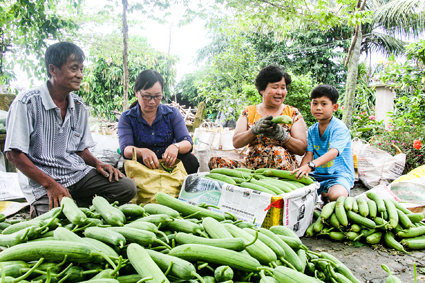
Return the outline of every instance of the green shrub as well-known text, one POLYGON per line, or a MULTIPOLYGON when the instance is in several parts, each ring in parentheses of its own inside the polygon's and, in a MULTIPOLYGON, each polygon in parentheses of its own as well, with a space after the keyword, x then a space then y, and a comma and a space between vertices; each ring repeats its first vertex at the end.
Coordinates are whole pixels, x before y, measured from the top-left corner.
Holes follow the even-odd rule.
POLYGON ((423 125, 415 126, 407 122, 403 125, 395 124, 390 125, 389 128, 374 136, 370 141, 373 146, 386 151, 393 155, 397 154, 399 150, 406 154, 406 165, 403 174, 404 174, 424 164, 425 146, 422 146, 423 138, 425 135, 425 128, 423 125))

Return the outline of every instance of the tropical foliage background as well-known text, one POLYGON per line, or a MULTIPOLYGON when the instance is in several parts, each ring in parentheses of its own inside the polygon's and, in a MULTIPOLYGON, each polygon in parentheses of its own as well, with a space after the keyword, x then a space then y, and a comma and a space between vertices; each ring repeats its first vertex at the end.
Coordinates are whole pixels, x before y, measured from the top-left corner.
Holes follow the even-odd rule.
POLYGON ((309 111, 309 93, 314 86, 322 83, 333 84, 340 91, 340 109, 336 115, 346 123, 353 135, 394 154, 397 150, 393 144, 408 155, 407 171, 423 163, 424 148, 418 142, 424 142, 425 42, 425 0, 333 0, 329 1, 279 0, 215 0, 198 2, 194 0, 131 0, 94 2, 82 0, 39 0, 17 1, 8 0, 0 2, 0 85, 7 85, 17 79, 14 71, 18 67, 32 78, 42 79, 46 77, 42 60, 46 46, 57 40, 70 40, 89 50, 83 86, 79 93, 90 107, 94 116, 114 121, 114 111, 122 112, 127 106, 127 87, 129 104, 135 99, 131 89, 138 72, 147 68, 157 69, 165 78, 164 103, 179 97, 187 100, 194 106, 203 101, 207 104, 208 118, 212 119, 221 111, 236 119, 246 105, 260 103, 260 98, 253 84, 257 71, 270 64, 280 65, 291 75, 293 80, 285 103, 301 109, 308 127, 315 122, 309 111), (196 53, 197 69, 177 81, 177 56, 155 50, 144 37, 128 34, 127 28, 144 27, 146 17, 164 23, 176 4, 185 8, 180 24, 190 23, 196 18, 203 19, 211 41, 196 53), (375 120, 375 92, 373 86, 378 84, 386 84, 396 92, 394 112, 390 113, 392 123, 386 124, 375 120), (373 60, 377 53, 387 58, 378 64, 373 60))

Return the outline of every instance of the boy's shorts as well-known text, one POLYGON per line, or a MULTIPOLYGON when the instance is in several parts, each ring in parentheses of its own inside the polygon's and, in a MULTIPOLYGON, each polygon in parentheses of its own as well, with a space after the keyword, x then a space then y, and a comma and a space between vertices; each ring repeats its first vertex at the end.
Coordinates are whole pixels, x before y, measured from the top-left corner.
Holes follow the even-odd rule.
POLYGON ((349 196, 350 194, 350 190, 353 185, 346 177, 335 175, 330 175, 314 174, 310 174, 308 175, 314 178, 320 183, 320 187, 317 192, 319 195, 323 192, 327 193, 330 187, 331 187, 335 185, 341 185, 347 189, 348 193, 349 196))

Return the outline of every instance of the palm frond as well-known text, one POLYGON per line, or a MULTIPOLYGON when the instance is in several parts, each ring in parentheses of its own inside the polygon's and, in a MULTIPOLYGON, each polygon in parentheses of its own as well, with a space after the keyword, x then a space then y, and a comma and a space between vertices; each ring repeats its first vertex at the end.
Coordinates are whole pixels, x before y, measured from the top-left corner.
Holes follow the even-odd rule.
POLYGON ((382 27, 388 33, 396 35, 403 35, 410 34, 417 37, 425 30, 425 0, 392 0, 382 5, 377 6, 375 0, 375 12, 373 20, 373 25, 382 27))
POLYGON ((380 53, 387 56, 393 54, 397 56, 404 54, 406 42, 384 33, 374 31, 370 33, 363 36, 362 47, 362 51, 366 52, 367 54, 371 52, 380 53))

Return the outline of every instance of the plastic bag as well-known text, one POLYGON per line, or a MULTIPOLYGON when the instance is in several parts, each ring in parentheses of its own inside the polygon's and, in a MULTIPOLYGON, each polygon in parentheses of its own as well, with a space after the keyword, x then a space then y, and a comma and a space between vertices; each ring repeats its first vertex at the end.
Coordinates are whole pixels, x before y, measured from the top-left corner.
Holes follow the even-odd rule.
POLYGON ((233 143, 233 131, 228 128, 218 127, 213 127, 207 124, 202 124, 200 127, 195 129, 194 136, 194 152, 196 156, 197 151, 214 150, 234 150, 233 143))
MULTIPOLYGON (((187 175, 186 171, 183 164, 180 160, 176 160, 176 162, 171 173, 169 173, 162 169, 151 169, 146 167, 145 165, 138 162, 135 150, 133 150, 133 156, 132 160, 125 160, 124 165, 126 176, 134 180, 138 189, 136 195, 131 202, 138 204, 145 203, 156 203, 155 194, 158 192, 163 192, 176 198, 178 197, 183 183, 187 175)), ((162 162, 161 158, 159 161, 162 162)))
POLYGON ((312 184, 304 187, 293 191, 289 193, 281 194, 284 203, 283 210, 283 225, 289 228, 294 231, 297 236, 302 237, 305 233, 305 232, 312 222, 313 216, 314 207, 316 203, 318 198, 317 191, 319 189, 320 185, 317 181, 312 184))
MULTIPOLYGON (((400 176, 400 177, 393 181, 393 183, 399 182, 410 181, 415 181, 422 178, 425 178, 425 165, 422 165, 412 170, 408 173, 405 175, 400 176)), ((425 181, 420 183, 424 183, 425 185, 425 181)))
POLYGON ((209 172, 208 162, 212 156, 217 156, 228 157, 235 160, 244 161, 246 155, 245 153, 246 147, 239 149, 235 149, 233 146, 233 137, 234 131, 228 128, 216 127, 212 127, 205 123, 200 127, 195 129, 194 138, 194 145, 193 150, 194 154, 197 158, 200 164, 198 172, 209 172))
POLYGON ((425 206, 425 185, 423 184, 417 183, 410 181, 403 181, 399 182, 393 183, 391 185, 391 190, 401 201, 417 205, 418 206, 425 206))
POLYGON ((121 156, 117 151, 119 148, 119 142, 117 137, 108 136, 95 133, 91 133, 95 144, 93 147, 89 148, 90 152, 98 159, 103 162, 111 165, 117 168, 118 161, 120 160, 121 156))
POLYGON ((0 110, 0 134, 5 134, 6 132, 6 121, 8 113, 8 111, 0 110))
POLYGON ((358 171, 358 156, 359 154, 368 144, 357 138, 354 138, 351 143, 354 166, 355 176, 355 181, 357 181, 359 180, 358 171))
POLYGON ((406 154, 402 153, 399 153, 394 156, 387 152, 367 144, 358 154, 357 163, 358 161, 358 170, 359 180, 369 189, 381 184, 387 185, 402 175, 404 169, 406 158, 406 154))

